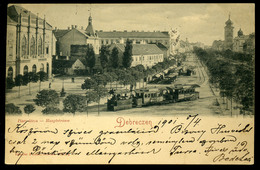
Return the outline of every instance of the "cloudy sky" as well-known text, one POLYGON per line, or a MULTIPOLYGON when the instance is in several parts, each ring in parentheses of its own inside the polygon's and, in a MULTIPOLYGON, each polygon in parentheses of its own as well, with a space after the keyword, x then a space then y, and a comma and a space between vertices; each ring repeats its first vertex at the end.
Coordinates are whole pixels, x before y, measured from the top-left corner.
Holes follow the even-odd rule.
POLYGON ((34 13, 39 13, 40 18, 46 15, 46 20, 54 27, 61 29, 65 29, 69 26, 74 25, 83 26, 85 29, 88 23, 89 11, 90 7, 93 20, 94 29, 107 31, 116 30, 120 31, 124 30, 155 31, 153 30, 167 31, 171 28, 177 28, 181 35, 181 39, 187 39, 191 42, 202 42, 210 46, 214 40, 224 39, 224 30, 225 22, 228 18, 229 12, 234 25, 234 35, 235 37, 240 27, 246 35, 255 31, 255 8, 254 4, 32 4, 22 4, 20 5, 34 13))

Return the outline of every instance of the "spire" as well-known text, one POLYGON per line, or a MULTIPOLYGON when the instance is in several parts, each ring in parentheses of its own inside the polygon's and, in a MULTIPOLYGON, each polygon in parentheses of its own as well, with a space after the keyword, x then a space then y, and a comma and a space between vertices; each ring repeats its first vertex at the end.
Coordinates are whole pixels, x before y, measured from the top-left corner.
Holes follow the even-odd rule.
POLYGON ((229 11, 229 13, 228 20, 224 23, 227 25, 232 25, 233 23, 230 18, 231 15, 229 11))
POLYGON ((92 24, 91 10, 91 7, 89 10, 90 12, 88 20, 88 25, 86 29, 86 34, 90 36, 95 36, 94 30, 92 24))

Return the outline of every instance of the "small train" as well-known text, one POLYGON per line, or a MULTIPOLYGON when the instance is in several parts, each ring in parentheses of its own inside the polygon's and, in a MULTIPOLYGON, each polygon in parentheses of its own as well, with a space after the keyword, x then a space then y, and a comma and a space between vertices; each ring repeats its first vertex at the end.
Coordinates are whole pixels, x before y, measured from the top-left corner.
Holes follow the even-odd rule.
POLYGON ((138 89, 132 91, 124 89, 125 90, 112 90, 110 91, 111 97, 107 102, 107 109, 108 111, 112 111, 123 110, 132 108, 139 107, 154 105, 158 105, 178 102, 185 101, 195 100, 199 98, 199 92, 195 90, 197 88, 201 86, 194 84, 185 85, 187 84, 184 85, 176 85, 173 87, 162 87, 158 88, 154 87, 149 87, 138 89))

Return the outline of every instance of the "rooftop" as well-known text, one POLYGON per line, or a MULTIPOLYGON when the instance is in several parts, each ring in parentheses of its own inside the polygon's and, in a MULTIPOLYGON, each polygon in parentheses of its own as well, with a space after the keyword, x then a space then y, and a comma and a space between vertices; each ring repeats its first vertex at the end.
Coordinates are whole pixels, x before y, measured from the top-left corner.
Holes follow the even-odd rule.
MULTIPOLYGON (((132 44, 133 47, 132 52, 133 55, 137 55, 144 54, 142 55, 153 54, 163 54, 163 51, 155 44, 132 44)), ((125 44, 113 44, 111 47, 111 48, 116 47, 121 51, 124 52, 125 48, 125 44)))
MULTIPOLYGON (((18 18, 20 13, 22 14, 20 15, 24 18, 28 17, 30 15, 31 20, 36 20, 37 16, 36 14, 32 13, 26 9, 18 5, 12 5, 7 8, 7 23, 18 23, 18 18)), ((52 27, 47 21, 46 23, 46 27, 47 29, 51 29, 52 27)), ((39 17, 38 16, 38 20, 41 22, 43 22, 44 19, 43 19, 39 17)))
POLYGON ((168 32, 137 32, 117 31, 111 31, 105 32, 101 31, 97 31, 98 36, 101 38, 169 38, 169 36, 168 32))

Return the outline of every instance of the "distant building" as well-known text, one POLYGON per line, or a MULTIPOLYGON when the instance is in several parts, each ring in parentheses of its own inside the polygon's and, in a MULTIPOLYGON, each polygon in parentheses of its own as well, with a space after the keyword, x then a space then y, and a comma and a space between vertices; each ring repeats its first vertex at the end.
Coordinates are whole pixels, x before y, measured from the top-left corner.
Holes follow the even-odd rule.
POLYGON ((229 19, 225 22, 226 26, 224 28, 225 32, 224 33, 224 50, 230 49, 231 51, 233 48, 233 32, 234 26, 233 28, 233 23, 230 19, 230 15, 229 14, 229 19))
POLYGON ((220 40, 215 40, 212 45, 212 49, 219 51, 222 51, 224 48, 224 41, 220 40))
POLYGON ((46 20, 41 18, 22 7, 18 5, 12 5, 7 8, 7 29, 6 62, 6 77, 14 78, 16 75, 21 74, 23 75, 29 72, 35 72, 42 71, 46 72, 50 77, 52 73, 52 55, 55 55, 56 47, 55 48, 56 39, 52 32, 52 27, 46 20))
POLYGON ((75 59, 75 58, 70 59, 69 57, 65 56, 66 57, 61 56, 60 58, 54 59, 53 60, 53 72, 56 74, 64 74, 71 75, 78 74, 81 70, 81 72, 85 72, 87 68, 85 65, 85 60, 83 58, 79 59, 75 59))
POLYGON ((88 27, 84 31, 82 26, 80 30, 77 26, 78 25, 73 25, 67 29, 59 30, 61 29, 55 29, 53 32, 55 36, 57 39, 57 54, 61 56, 76 56, 81 57, 86 55, 85 50, 88 44, 92 45, 95 54, 99 54, 100 45, 99 43, 99 39, 93 28, 92 23, 92 17, 90 16, 88 20, 88 27))
MULTIPOLYGON (((131 66, 132 67, 142 64, 145 68, 150 67, 151 67, 159 62, 162 62, 164 58, 163 55, 164 54, 162 50, 155 44, 131 44, 133 45, 132 52, 133 55, 132 56, 133 60, 131 66)), ((123 57, 123 53, 125 49, 125 44, 112 44, 110 47, 111 52, 114 47, 115 47, 118 49, 119 53, 119 57, 121 58, 123 57)))
POLYGON ((237 34, 237 37, 234 38, 233 49, 233 51, 237 52, 241 52, 254 53, 255 49, 255 34, 253 33, 249 35, 244 35, 242 29, 241 31, 241 27, 237 34))
POLYGON ((224 37, 224 41, 220 40, 217 40, 213 41, 212 48, 211 46, 212 49, 220 51, 229 49, 235 52, 243 52, 247 53, 254 54, 255 48, 255 34, 253 33, 249 35, 244 35, 242 29, 241 31, 241 27, 237 33, 237 37, 233 38, 233 32, 234 26, 233 28, 233 23, 230 19, 230 15, 229 14, 229 19, 225 22, 226 26, 224 28, 225 32, 224 37))

